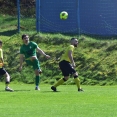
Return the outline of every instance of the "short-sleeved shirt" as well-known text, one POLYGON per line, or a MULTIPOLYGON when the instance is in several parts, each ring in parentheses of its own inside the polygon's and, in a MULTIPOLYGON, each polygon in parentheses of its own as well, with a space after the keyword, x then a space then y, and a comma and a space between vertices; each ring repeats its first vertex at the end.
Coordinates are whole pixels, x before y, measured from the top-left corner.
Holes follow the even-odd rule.
POLYGON ((34 42, 30 41, 28 45, 23 44, 20 49, 20 54, 24 54, 25 55, 25 59, 27 59, 32 56, 37 56, 36 53, 36 48, 39 46, 34 42))
POLYGON ((68 53, 71 49, 72 53, 72 56, 74 51, 74 47, 75 46, 71 45, 67 47, 64 53, 61 58, 61 62, 63 60, 70 62, 71 62, 69 58, 68 53))
POLYGON ((2 68, 2 63, 1 59, 3 59, 3 52, 1 48, 0 49, 0 68, 2 68))
POLYGON ((4 59, 3 58, 3 52, 1 48, 0 49, 0 58, 4 59))

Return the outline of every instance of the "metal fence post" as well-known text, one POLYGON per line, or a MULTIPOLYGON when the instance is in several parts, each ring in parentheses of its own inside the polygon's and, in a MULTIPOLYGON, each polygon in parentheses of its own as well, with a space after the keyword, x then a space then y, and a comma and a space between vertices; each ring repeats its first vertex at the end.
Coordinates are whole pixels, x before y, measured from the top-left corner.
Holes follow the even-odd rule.
POLYGON ((38 33, 40 30, 40 0, 36 0, 36 29, 38 33))
POLYGON ((20 0, 17 0, 17 14, 18 24, 17 29, 18 27, 18 34, 20 31, 20 0))

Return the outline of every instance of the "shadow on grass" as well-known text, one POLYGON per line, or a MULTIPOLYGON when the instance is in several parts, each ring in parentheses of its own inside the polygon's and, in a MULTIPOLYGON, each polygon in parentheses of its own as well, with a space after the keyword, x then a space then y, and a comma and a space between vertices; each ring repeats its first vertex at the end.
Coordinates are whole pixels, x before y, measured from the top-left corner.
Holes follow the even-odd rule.
POLYGON ((18 90, 10 91, 0 90, 0 92, 16 92, 27 91, 32 91, 30 90, 18 90))
POLYGON ((57 93, 61 91, 55 91, 57 92, 51 91, 40 91, 43 93, 49 93, 47 92, 57 93))
POLYGON ((26 91, 32 91, 30 90, 14 90, 14 92, 26 91))
POLYGON ((11 36, 19 32, 18 31, 17 29, 14 30, 10 30, 2 32, 0 32, 0 35, 7 36, 11 36))

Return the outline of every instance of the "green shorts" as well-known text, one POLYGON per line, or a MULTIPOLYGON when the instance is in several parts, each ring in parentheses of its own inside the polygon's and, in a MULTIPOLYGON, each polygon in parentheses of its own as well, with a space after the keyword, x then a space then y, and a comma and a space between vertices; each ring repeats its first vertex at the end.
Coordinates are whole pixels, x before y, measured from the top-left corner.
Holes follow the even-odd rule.
POLYGON ((40 64, 38 60, 39 59, 36 59, 32 61, 30 60, 26 60, 26 63, 31 66, 32 66, 34 70, 36 69, 40 69, 40 64))

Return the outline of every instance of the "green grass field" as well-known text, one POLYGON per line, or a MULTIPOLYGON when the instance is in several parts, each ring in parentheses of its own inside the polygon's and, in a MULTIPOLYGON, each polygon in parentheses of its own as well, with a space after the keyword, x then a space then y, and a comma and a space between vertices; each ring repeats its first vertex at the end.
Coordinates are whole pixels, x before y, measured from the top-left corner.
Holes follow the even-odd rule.
POLYGON ((15 84, 11 83, 11 87, 16 91, 12 92, 5 92, 4 89, 4 84, 0 82, 0 116, 3 117, 53 117, 116 117, 117 115, 117 95, 116 90, 117 92, 117 86, 86 86, 82 86, 85 91, 83 92, 77 92, 77 89, 75 85, 62 85, 58 87, 58 92, 52 92, 50 89, 51 85, 46 85, 40 84, 41 91, 35 91, 34 89, 34 85, 30 84, 25 84, 19 83, 15 84))

